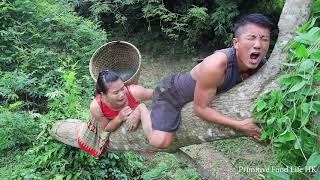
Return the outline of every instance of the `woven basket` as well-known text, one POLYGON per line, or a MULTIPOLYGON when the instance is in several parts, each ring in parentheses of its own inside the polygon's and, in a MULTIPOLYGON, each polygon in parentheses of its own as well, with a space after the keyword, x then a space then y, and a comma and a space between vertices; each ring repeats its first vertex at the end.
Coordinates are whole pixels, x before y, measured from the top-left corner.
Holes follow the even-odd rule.
POLYGON ((137 84, 139 79, 140 73, 141 59, 141 55, 138 49, 133 45, 127 42, 123 41, 114 41, 107 43, 97 49, 90 60, 89 69, 91 76, 96 83, 99 72, 107 68, 112 70, 120 75, 126 83, 130 83, 137 84))

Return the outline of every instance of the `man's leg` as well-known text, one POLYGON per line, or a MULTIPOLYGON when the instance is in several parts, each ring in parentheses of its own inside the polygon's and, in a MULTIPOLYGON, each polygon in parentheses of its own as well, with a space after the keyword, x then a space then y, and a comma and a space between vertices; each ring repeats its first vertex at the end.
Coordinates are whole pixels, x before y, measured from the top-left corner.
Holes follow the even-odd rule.
POLYGON ((152 129, 150 114, 150 112, 144 104, 140 104, 139 107, 139 109, 141 113, 141 120, 143 129, 148 139, 150 144, 155 147, 158 148, 164 149, 168 148, 171 144, 173 136, 173 133, 156 130, 152 129))

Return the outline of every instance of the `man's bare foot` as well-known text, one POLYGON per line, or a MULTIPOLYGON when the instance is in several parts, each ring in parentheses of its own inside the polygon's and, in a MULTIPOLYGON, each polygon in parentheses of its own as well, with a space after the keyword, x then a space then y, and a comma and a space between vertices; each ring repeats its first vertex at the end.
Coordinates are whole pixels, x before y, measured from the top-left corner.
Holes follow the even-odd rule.
POLYGON ((138 126, 140 122, 140 109, 139 111, 138 106, 129 116, 126 122, 127 127, 128 131, 132 131, 136 129, 137 129, 138 126))

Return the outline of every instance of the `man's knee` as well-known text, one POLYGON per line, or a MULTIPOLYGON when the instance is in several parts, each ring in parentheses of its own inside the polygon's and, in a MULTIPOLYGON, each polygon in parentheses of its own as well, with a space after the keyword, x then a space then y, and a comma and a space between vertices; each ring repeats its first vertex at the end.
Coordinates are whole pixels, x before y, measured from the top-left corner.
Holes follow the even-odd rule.
POLYGON ((149 143, 153 146, 160 149, 165 149, 170 147, 172 140, 172 135, 170 134, 164 134, 158 135, 160 134, 156 134, 152 135, 149 139, 149 143))

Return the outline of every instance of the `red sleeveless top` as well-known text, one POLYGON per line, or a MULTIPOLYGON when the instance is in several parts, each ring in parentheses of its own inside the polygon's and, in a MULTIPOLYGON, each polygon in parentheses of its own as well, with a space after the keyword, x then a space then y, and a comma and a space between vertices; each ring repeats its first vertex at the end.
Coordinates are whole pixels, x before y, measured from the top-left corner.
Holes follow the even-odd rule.
MULTIPOLYGON (((109 108, 106 104, 101 101, 101 97, 99 94, 95 96, 95 98, 97 101, 105 117, 111 120, 115 118, 119 113, 119 111, 115 111, 109 108)), ((127 90, 126 94, 128 101, 128 106, 133 109, 135 109, 138 105, 138 103, 129 90, 129 86, 131 86, 129 85, 125 87, 127 88, 127 90)))

